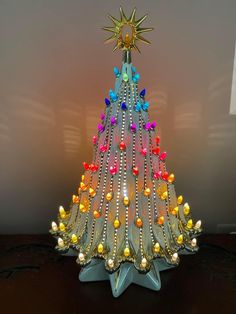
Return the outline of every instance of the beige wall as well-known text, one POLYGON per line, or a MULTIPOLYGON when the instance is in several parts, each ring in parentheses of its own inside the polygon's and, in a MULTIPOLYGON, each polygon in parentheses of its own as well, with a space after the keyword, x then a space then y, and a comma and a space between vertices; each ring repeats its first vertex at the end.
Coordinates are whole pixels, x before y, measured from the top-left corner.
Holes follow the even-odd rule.
MULTIPOLYGON (((106 14, 117 15, 120 1, 38 0, 0 0, 0 201, 0 233, 16 233, 47 232, 49 222, 56 215, 59 204, 68 205, 71 196, 76 190, 82 171, 82 162, 91 158, 92 150, 91 137, 94 133, 103 107, 103 98, 114 85, 113 67, 121 65, 121 52, 112 53, 112 47, 102 45, 106 35, 100 28, 109 24, 106 14)), ((140 88, 147 87, 151 118, 157 120, 162 138, 162 147, 168 151, 168 168, 176 174, 176 190, 184 195, 191 205, 196 218, 202 218, 206 231, 213 232, 236 231, 235 201, 236 187, 236 115, 229 115, 236 28, 236 2, 213 0, 180 0, 172 1, 168 0, 138 1, 121 1, 127 13, 136 5, 138 16, 149 12, 149 18, 145 26, 153 26, 155 31, 147 35, 153 44, 148 47, 141 45, 142 55, 133 54, 133 62, 141 75, 140 88)))

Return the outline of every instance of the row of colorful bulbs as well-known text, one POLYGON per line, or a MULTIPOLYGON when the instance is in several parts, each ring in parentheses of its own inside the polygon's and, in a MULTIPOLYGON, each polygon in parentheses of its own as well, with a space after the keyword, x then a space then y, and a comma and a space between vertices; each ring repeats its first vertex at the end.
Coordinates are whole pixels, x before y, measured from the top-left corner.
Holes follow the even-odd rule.
MULTIPOLYGON (((157 241, 153 247, 154 254, 155 253, 159 253, 160 251, 160 245, 157 241)), ((181 245, 183 244, 184 238, 183 234, 180 234, 176 239, 178 244, 181 245)), ((100 243, 97 248, 97 252, 100 254, 104 254, 104 248, 102 243, 100 243)), ((76 235, 77 234, 72 234, 71 237, 71 241, 74 245, 78 243, 78 239, 76 235)), ((59 237, 58 240, 58 245, 60 248, 64 248, 65 244, 63 239, 59 237)), ((66 213, 63 207, 60 207, 59 210, 61 217, 66 217, 66 213)), ((124 250, 124 256, 126 257, 130 256, 130 250, 127 246, 124 250)), ((56 232, 58 229, 56 222, 52 222, 52 230, 56 232)), ((116 219, 114 222, 114 227, 119 229, 120 225, 120 224, 119 220, 116 219)), ((172 262, 176 262, 178 258, 178 254, 174 253, 172 256, 172 262)), ((83 253, 79 253, 79 261, 82 262, 84 261, 85 257, 83 253)), ((201 221, 199 220, 195 225, 195 229, 197 230, 201 228, 201 221)), ((197 241, 194 237, 191 241, 191 246, 194 247, 197 245, 197 241)), ((142 261, 140 267, 141 265, 144 269, 145 268, 147 264, 147 260, 144 258, 142 261)), ((65 232, 65 227, 63 223, 62 224, 61 222, 59 227, 61 232, 65 232)), ((108 260, 108 266, 112 268, 113 268, 114 264, 114 263, 113 259, 109 262, 108 260)), ((136 224, 138 224, 140 228, 142 225, 142 221, 138 217, 136 224)))
MULTIPOLYGON (((79 204, 79 208, 81 212, 87 212, 88 208, 79 202, 79 197, 73 194, 72 201, 73 203, 77 203, 79 204)), ((193 229, 193 227, 198 230, 201 226, 201 221, 199 220, 194 227, 192 219, 187 220, 186 229, 193 229)), ((188 203, 183 204, 183 212, 185 216, 188 216, 190 212, 190 207, 188 203)), ((61 205, 59 209, 60 218, 64 220, 67 216, 66 212, 61 205)), ((135 221, 135 225, 139 228, 143 226, 142 218, 138 217, 135 221)), ((160 195, 158 189, 157 192, 162 200, 165 200, 168 196, 167 190, 162 193, 160 195)), ((106 195, 106 199, 109 203, 113 198, 113 192, 108 192, 106 195)), ((157 220, 157 224, 163 225, 165 220, 164 216, 159 216, 157 220)), ((130 205, 130 201, 127 195, 123 199, 123 203, 126 207, 130 205)), ((174 215, 178 215, 179 209, 177 205, 176 207, 170 210, 170 213, 174 215)), ((94 209, 93 214, 94 218, 100 218, 101 216, 100 212, 94 209)), ((151 190, 147 187, 143 192, 145 196, 149 196, 151 194, 151 190)), ((180 205, 183 203, 183 197, 181 194, 177 199, 177 204, 180 205)), ((116 218, 113 224, 116 229, 120 227, 120 222, 116 218)), ((89 188, 89 192, 90 196, 95 197, 96 193, 93 188, 89 188)), ((63 232, 65 231, 65 225, 61 222, 59 226, 59 230, 63 232)), ((87 188, 82 181, 80 187, 84 192, 87 188)), ((57 225, 53 222, 54 227, 52 228, 55 232, 58 230, 57 225)))
MULTIPOLYGON (((154 131, 157 125, 157 122, 155 121, 151 122, 148 122, 143 125, 144 130, 150 131, 154 131)), ((115 116, 111 116, 110 118, 110 122, 112 126, 114 126, 118 124, 117 118, 115 116)), ((105 129, 105 125, 99 123, 97 127, 99 133, 103 133, 105 129)), ((131 123, 130 125, 130 129, 132 133, 135 133, 137 130, 137 125, 135 123, 131 123)), ((106 116, 102 113, 100 117, 101 117, 102 122, 104 121, 105 117, 106 116)))
MULTIPOLYGON (((109 95, 110 99, 106 98, 104 100, 106 107, 110 107, 112 101, 113 102, 114 102, 118 100, 118 97, 116 93, 111 89, 110 88, 109 95)), ((149 103, 147 102, 141 102, 143 103, 137 102, 134 107, 134 110, 138 112, 140 112, 142 110, 147 111, 149 107, 149 103)), ((121 109, 125 111, 126 109, 127 111, 127 106, 126 102, 123 102, 119 105, 121 105, 121 109)), ((140 97, 144 99, 144 97, 146 93, 146 89, 143 89, 140 93, 140 97)))
MULTIPOLYGON (((92 138, 93 144, 96 145, 98 140, 98 138, 95 134, 92 138)), ((158 136, 156 136, 155 141, 156 145, 160 146, 158 145, 160 145, 160 137, 158 136)), ((132 129, 136 130, 136 124, 131 124, 130 128, 132 132, 132 129)), ((159 154, 159 151, 158 152, 159 154)))
MULTIPOLYGON (((72 202, 75 203, 79 204, 79 206, 80 211, 83 212, 87 212, 88 208, 81 202, 79 203, 79 199, 78 196, 73 195, 72 202)), ((96 193, 94 189, 90 187, 88 190, 88 188, 82 181, 79 188, 79 192, 80 190, 84 191, 89 190, 89 194, 91 197, 95 197, 96 193)), ((157 190, 158 195, 161 200, 166 200, 168 196, 168 192, 167 191, 159 192, 159 187, 157 190)), ((188 203, 186 202, 183 206, 183 212, 185 216, 188 216, 190 212, 190 207, 188 203)), ((170 209, 170 213, 173 215, 177 216, 179 212, 179 207, 177 206, 175 207, 170 209)), ((114 192, 108 192, 105 197, 108 202, 112 200, 114 196, 114 192)), ((123 199, 123 203, 125 206, 129 206, 130 202, 129 198, 130 197, 126 196, 123 199)), ((151 192, 150 188, 146 188, 143 192, 144 196, 150 196, 151 192)), ((157 222, 160 226, 164 223, 164 216, 160 216, 162 217, 158 217, 157 222)), ((191 229, 193 225, 192 219, 189 219, 186 225, 188 229, 191 229)), ((177 199, 177 204, 180 205, 183 203, 183 196, 180 195, 177 199)), ((102 215, 96 210, 93 212, 94 218, 98 218, 102 215)))
MULTIPOLYGON (((131 68, 132 72, 132 79, 134 83, 138 83, 140 79, 140 74, 138 73, 136 73, 136 68, 134 67, 131 68)), ((114 67, 113 71, 117 79, 118 78, 119 78, 121 74, 118 68, 116 67, 114 67)), ((127 73, 123 73, 122 77, 123 81, 127 82, 129 79, 128 75, 127 73)))
MULTIPOLYGON (((97 247, 97 251, 99 255, 103 255, 105 252, 104 247, 102 243, 99 243, 97 247)), ((153 247, 153 251, 156 255, 157 254, 161 251, 160 243, 156 242, 153 247)), ((144 269, 147 267, 148 263, 147 259, 144 256, 141 261, 140 267, 144 269)), ((58 246, 63 249, 65 247, 65 243, 63 239, 60 236, 58 239, 58 246)), ((178 261, 179 257, 177 252, 176 252, 172 255, 171 259, 174 264, 178 261)), ((129 247, 125 247, 123 254, 125 257, 129 257, 131 254, 129 247)), ((71 237, 71 241, 75 246, 78 242, 77 236, 74 233, 71 237)), ((80 252, 78 256, 79 262, 84 262, 85 260, 85 254, 81 252, 80 252)), ((114 260, 112 259, 108 259, 107 263, 110 269, 114 268, 114 260)), ((191 241, 191 245, 193 248, 196 247, 197 243, 197 239, 193 238, 191 241)), ((177 238, 182 240, 182 235, 181 235, 177 238)))
MULTIPOLYGON (((134 106, 134 110, 137 112, 141 112, 141 110, 146 111, 149 109, 149 103, 147 102, 141 102, 143 103, 137 102, 134 106)), ((110 97, 113 102, 117 100, 118 98, 116 94, 111 90, 110 91, 110 97)), ((120 106, 123 111, 126 111, 128 108, 126 103, 125 101, 121 103, 120 106)), ((105 98, 104 101, 106 105, 106 107, 109 107, 111 105, 111 101, 107 98, 105 98)))
MULTIPOLYGON (((163 171, 158 171, 153 174, 154 179, 161 179, 166 180, 170 183, 173 183, 175 177, 173 173, 169 175, 170 174, 166 171, 162 172, 163 171)), ((159 156, 159 160, 163 162, 165 162, 165 161, 167 157, 167 153, 168 152, 164 151, 160 153, 159 141, 160 143, 160 138, 158 135, 156 138, 156 144, 159 145, 151 150, 152 154, 157 155, 159 156)), ((95 172, 99 169, 98 165, 93 164, 88 164, 87 162, 83 162, 83 166, 85 170, 92 170, 90 171, 95 172)), ((106 144, 100 144, 99 149, 101 153, 105 153, 108 149, 108 145, 106 144)), ((114 175, 116 174, 118 170, 116 166, 116 165, 110 167, 110 172, 113 176, 114 175)), ((126 149, 126 145, 125 142, 121 141, 118 146, 120 150, 124 151, 126 149)), ((148 151, 147 148, 143 148, 140 150, 140 154, 145 157, 146 156, 148 151)), ((132 168, 133 175, 137 176, 139 174, 138 167, 136 166, 132 168)), ((95 146, 97 143, 97 137, 93 135, 93 142, 95 146)))
MULTIPOLYGON (((156 179, 161 179, 170 183, 173 183, 175 179, 175 175, 173 173, 169 174, 168 171, 161 171, 161 170, 154 173, 153 174, 153 178, 156 179)), ((90 170, 93 172, 97 172, 99 166, 92 163, 90 164, 86 163, 88 162, 83 162, 83 166, 86 171, 89 170, 90 170)), ((118 168, 116 164, 112 166, 110 166, 109 171, 111 175, 116 175, 118 172, 118 168)), ((136 166, 135 165, 132 169, 132 173, 134 176, 138 176, 139 174, 139 168, 136 166)))

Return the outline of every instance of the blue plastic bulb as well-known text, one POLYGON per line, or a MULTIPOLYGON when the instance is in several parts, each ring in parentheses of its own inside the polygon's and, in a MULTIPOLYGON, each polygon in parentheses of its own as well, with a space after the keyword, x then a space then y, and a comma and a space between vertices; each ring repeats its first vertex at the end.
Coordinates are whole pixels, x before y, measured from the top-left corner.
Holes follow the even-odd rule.
POLYGON ((136 112, 140 112, 142 107, 140 103, 138 101, 134 107, 134 109, 136 112))
POLYGON ((110 96, 115 93, 113 91, 111 88, 109 91, 109 94, 110 96))
POLYGON ((110 106, 110 104, 111 104, 109 99, 107 98, 104 99, 106 106, 110 106))
POLYGON ((116 67, 115 66, 113 70, 115 75, 117 76, 119 73, 119 69, 116 67))
POLYGON ((144 88, 140 93, 140 97, 143 97, 141 98, 145 97, 146 93, 146 89, 144 88))
POLYGON ((125 102, 124 101, 121 105, 121 109, 123 110, 127 110, 127 106, 125 102))
POLYGON ((147 111, 149 107, 149 103, 148 102, 144 102, 146 103, 142 104, 142 109, 146 111, 147 111))

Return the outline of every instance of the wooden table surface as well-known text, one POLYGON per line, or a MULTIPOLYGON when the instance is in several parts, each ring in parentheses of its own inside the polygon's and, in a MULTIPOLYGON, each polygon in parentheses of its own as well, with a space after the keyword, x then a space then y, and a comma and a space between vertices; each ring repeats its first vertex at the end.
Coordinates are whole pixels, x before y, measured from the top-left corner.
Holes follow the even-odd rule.
POLYGON ((0 235, 0 313, 5 314, 22 313, 27 314, 48 313, 53 314, 96 313, 129 313, 157 313, 161 314, 170 313, 182 314, 213 313, 236 313, 236 235, 203 235, 199 238, 200 244, 200 251, 195 255, 182 256, 180 264, 177 268, 161 272, 162 288, 158 293, 132 284, 118 300, 112 296, 109 282, 81 283, 78 279, 79 267, 75 261, 75 257, 60 256, 53 248, 55 244, 54 240, 48 235, 0 235))

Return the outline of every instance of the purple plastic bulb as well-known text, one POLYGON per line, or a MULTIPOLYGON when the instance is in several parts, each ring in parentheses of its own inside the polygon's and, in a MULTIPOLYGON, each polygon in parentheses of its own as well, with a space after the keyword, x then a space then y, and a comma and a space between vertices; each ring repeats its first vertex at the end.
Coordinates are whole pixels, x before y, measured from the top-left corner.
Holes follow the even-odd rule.
POLYGON ((98 130, 101 134, 104 130, 105 128, 103 125, 99 124, 98 125, 98 130))
POLYGON ((144 128, 147 130, 150 130, 151 128, 151 124, 152 123, 148 122, 146 123, 144 128))
POLYGON ((100 116, 101 120, 104 120, 105 118, 105 114, 103 113, 102 112, 100 116))
POLYGON ((136 124, 134 123, 132 123, 130 127, 131 131, 132 132, 136 132, 137 128, 136 124))
POLYGON ((151 124, 151 128, 154 129, 156 128, 157 124, 156 120, 155 122, 154 120, 151 124))
POLYGON ((115 125, 116 124, 116 120, 115 116, 111 116, 110 121, 112 125, 115 125))

